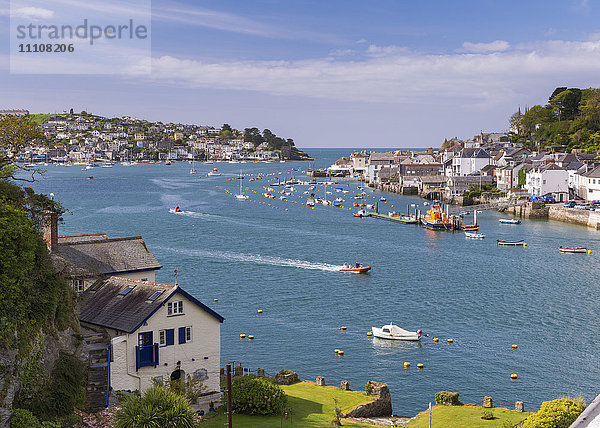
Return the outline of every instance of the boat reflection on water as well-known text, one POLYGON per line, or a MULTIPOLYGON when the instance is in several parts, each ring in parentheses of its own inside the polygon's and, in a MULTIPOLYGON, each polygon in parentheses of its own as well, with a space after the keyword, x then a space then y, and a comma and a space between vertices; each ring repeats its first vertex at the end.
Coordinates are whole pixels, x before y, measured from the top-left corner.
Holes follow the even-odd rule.
POLYGON ((368 338, 372 343, 374 350, 385 351, 394 351, 413 350, 417 348, 422 348, 423 346, 422 341, 413 341, 391 340, 383 339, 375 337, 368 338))

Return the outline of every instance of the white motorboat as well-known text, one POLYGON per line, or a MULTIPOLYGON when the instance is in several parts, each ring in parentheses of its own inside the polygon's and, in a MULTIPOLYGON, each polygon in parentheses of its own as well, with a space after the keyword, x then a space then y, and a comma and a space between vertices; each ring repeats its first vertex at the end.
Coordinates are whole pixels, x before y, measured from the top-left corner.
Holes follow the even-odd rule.
POLYGON ((396 340, 415 341, 419 341, 423 334, 421 330, 417 330, 416 332, 411 332, 403 329, 397 326, 392 323, 383 326, 382 328, 372 327, 373 336, 383 339, 396 340))
POLYGON ((177 214, 181 214, 185 212, 183 211, 178 207, 174 208, 170 208, 169 211, 171 213, 177 214))
POLYGON ((485 238, 485 234, 476 232, 472 232, 466 231, 465 234, 465 238, 476 239, 481 239, 485 238))
POLYGON ((306 205, 310 207, 314 207, 315 205, 315 201, 311 199, 309 199, 306 201, 306 205))
POLYGON ((213 170, 206 175, 211 176, 220 176, 223 175, 219 172, 218 172, 217 168, 213 168, 213 170))
POLYGON ((521 222, 520 220, 516 219, 499 219, 499 222, 505 224, 520 224, 521 222))

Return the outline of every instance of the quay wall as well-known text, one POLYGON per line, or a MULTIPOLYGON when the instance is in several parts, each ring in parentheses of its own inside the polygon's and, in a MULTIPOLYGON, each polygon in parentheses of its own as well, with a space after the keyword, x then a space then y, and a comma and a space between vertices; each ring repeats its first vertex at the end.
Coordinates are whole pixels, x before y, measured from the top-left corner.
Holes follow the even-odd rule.
POLYGON ((507 208, 505 212, 512 214, 518 217, 529 219, 549 219, 574 224, 578 224, 600 230, 600 212, 570 208, 566 208, 560 204, 554 204, 542 206, 531 203, 527 203, 526 205, 507 208))

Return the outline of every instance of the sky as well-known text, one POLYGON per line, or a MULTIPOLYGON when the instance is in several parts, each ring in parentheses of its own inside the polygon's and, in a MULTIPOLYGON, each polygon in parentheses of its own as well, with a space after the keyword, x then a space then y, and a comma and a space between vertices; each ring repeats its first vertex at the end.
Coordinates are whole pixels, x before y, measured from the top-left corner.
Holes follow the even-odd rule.
MULTIPOLYGON (((151 64, 150 73, 80 74, 48 74, 49 68, 40 67, 40 74, 11 74, 9 56, 11 45, 10 2, 0 1, 0 108, 24 108, 37 113, 61 112, 73 108, 111 117, 128 115, 147 120, 216 126, 228 123, 239 130, 248 127, 268 128, 284 138, 293 138, 298 147, 439 147, 445 138, 471 138, 477 133, 507 130, 509 116, 521 107, 545 103, 555 87, 600 87, 600 5, 591 0, 461 1, 350 0, 306 1, 245 0, 191 1, 152 0, 151 12, 151 64)), ((55 15, 72 0, 44 0, 42 14, 55 15)), ((117 70, 121 60, 106 60, 103 66, 117 70)), ((132 11, 122 10, 117 15, 125 17, 132 11)), ((105 4, 88 0, 86 4, 105 4)))

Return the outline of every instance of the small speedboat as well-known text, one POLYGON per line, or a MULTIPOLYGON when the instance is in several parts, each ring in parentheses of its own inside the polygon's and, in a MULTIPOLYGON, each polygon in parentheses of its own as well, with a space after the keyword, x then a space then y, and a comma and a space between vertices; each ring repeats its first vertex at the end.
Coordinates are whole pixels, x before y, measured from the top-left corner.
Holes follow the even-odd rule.
POLYGON ((354 273, 358 274, 367 273, 372 268, 369 266, 365 266, 359 265, 358 267, 356 266, 348 265, 340 269, 340 272, 349 273, 354 273))
POLYGON ((209 176, 220 176, 222 175, 218 170, 217 168, 212 168, 214 169, 207 174, 209 176))
POLYGON ((499 222, 503 224, 520 224, 521 222, 520 220, 516 219, 499 219, 499 222))
POLYGON ((524 240, 511 241, 507 240, 497 240, 497 245, 500 246, 524 246, 528 245, 524 242, 524 240))
POLYGON ((480 233, 476 232, 466 231, 465 234, 465 238, 476 239, 481 239, 485 238, 485 234, 480 233))
POLYGON ((367 216, 367 212, 364 210, 359 210, 358 212, 354 213, 353 214, 354 217, 357 217, 362 218, 367 216))
POLYGON ((183 211, 178 207, 169 209, 169 210, 170 213, 179 214, 183 213, 183 211))
POLYGON ((306 206, 313 207, 315 206, 315 201, 311 199, 308 199, 306 202, 306 206))
POLYGON ((387 201, 385 197, 380 197, 380 199, 379 200, 383 202, 386 202, 387 201))
POLYGON ((560 246, 559 251, 562 253, 576 253, 591 254, 591 251, 584 247, 564 247, 560 246))
POLYGON ((415 332, 411 332, 403 329, 397 326, 392 323, 388 324, 389 325, 384 325, 382 328, 372 327, 372 332, 375 337, 383 339, 394 340, 415 341, 419 341, 422 336, 425 336, 420 329, 415 332))

